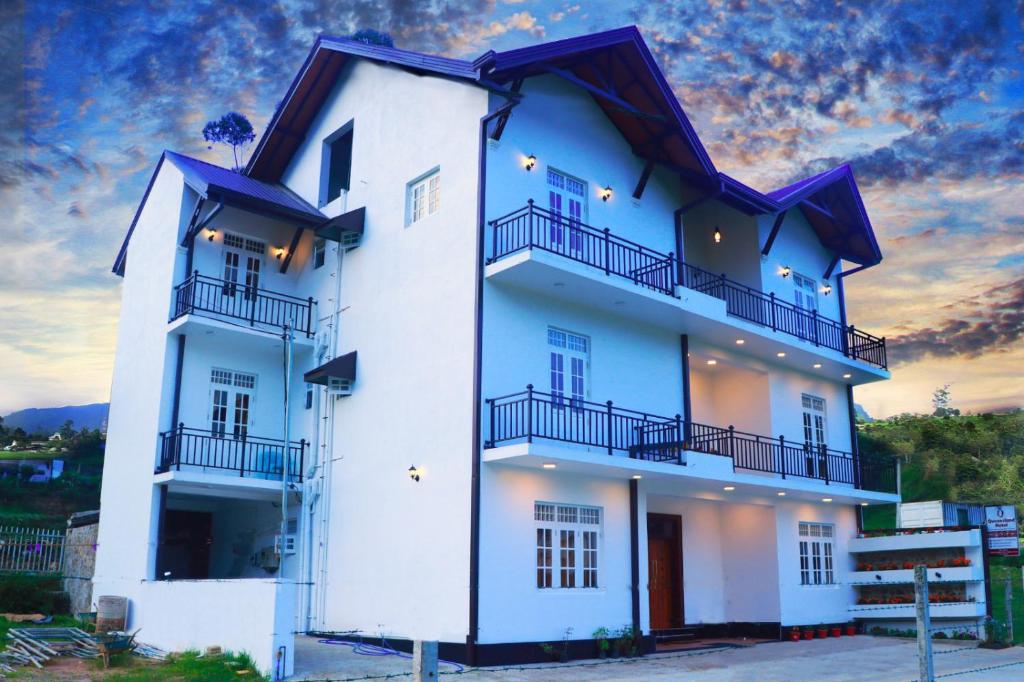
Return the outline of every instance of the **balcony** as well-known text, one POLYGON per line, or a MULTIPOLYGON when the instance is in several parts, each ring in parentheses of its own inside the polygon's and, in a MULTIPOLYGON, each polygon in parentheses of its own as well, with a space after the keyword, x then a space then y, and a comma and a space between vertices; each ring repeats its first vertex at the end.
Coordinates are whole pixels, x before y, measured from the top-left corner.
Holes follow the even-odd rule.
POLYGON ((747 286, 684 262, 673 255, 661 253, 603 230, 565 219, 535 205, 531 199, 526 207, 490 222, 492 233, 491 251, 487 264, 496 263, 513 255, 536 250, 549 253, 589 267, 658 295, 679 299, 679 286, 724 301, 726 314, 776 333, 781 333, 842 354, 847 358, 883 369, 887 368, 885 340, 809 311, 747 286))
POLYGON ((257 329, 279 331, 288 326, 297 334, 313 337, 314 329, 314 310, 315 302, 312 297, 304 299, 224 280, 203 276, 196 271, 175 288, 172 322, 187 315, 194 315, 221 320, 236 325, 257 329))
POLYGON ((286 444, 283 440, 258 437, 243 433, 237 436, 230 434, 214 434, 208 429, 187 428, 182 424, 174 430, 160 434, 160 460, 157 473, 179 472, 213 474, 220 478, 230 476, 271 482, 279 490, 282 477, 282 467, 287 453, 288 481, 302 482, 306 444, 305 440, 286 444))
POLYGON ((587 447, 602 450, 608 455, 652 462, 687 465, 686 452, 696 452, 728 459, 733 472, 739 471, 774 475, 782 478, 809 479, 825 485, 840 484, 862 490, 896 494, 896 466, 894 461, 869 458, 827 448, 816 448, 786 441, 784 437, 772 438, 684 420, 678 415, 667 417, 616 407, 611 401, 601 404, 538 392, 529 384, 526 391, 486 400, 491 428, 484 448, 542 440, 587 447))

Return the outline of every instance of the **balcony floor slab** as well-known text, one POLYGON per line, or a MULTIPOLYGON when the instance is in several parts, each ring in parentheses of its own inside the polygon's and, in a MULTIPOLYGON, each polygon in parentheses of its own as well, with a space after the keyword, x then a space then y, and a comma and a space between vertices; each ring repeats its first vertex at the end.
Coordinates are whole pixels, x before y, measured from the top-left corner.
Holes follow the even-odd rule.
POLYGON ((693 335, 719 347, 737 350, 736 339, 744 339, 743 353, 801 371, 812 372, 855 385, 885 380, 891 377, 889 371, 846 357, 840 353, 727 314, 725 301, 694 290, 678 287, 676 297, 638 285, 619 277, 606 275, 598 269, 542 250, 535 249, 512 254, 485 266, 485 277, 491 282, 505 284, 574 304, 584 303, 588 308, 693 335), (780 360, 776 354, 785 351, 786 357, 780 360), (846 373, 852 374, 849 379, 840 379, 846 373), (814 370, 816 362, 823 366, 814 370))
MULTIPOLYGON (((167 485, 169 492, 216 497, 265 501, 280 500, 282 481, 240 476, 225 471, 213 472, 197 468, 192 470, 175 470, 154 474, 154 485, 167 485)), ((297 483, 290 483, 289 488, 294 492, 301 492, 302 486, 297 483)))
MULTIPOLYGON (((242 344, 253 347, 281 349, 283 343, 281 330, 276 330, 263 326, 250 327, 243 322, 233 322, 199 314, 188 314, 168 322, 168 333, 189 336, 205 335, 220 340, 227 344, 242 344)), ((315 344, 315 339, 303 333, 295 333, 292 347, 297 351, 312 350, 315 344)))
POLYGON ((626 480, 640 474, 647 493, 695 497, 714 500, 774 504, 779 500, 778 491, 786 492, 786 500, 821 502, 823 498, 830 498, 833 504, 887 504, 899 502, 899 495, 858 489, 842 484, 829 485, 816 479, 793 477, 782 478, 775 475, 733 470, 731 460, 726 457, 691 451, 684 453, 685 465, 633 459, 621 454, 610 455, 581 447, 548 442, 534 442, 502 445, 484 450, 483 461, 488 464, 515 466, 547 472, 543 464, 555 464, 558 472, 626 480), (734 491, 723 491, 724 486, 734 486, 734 491))

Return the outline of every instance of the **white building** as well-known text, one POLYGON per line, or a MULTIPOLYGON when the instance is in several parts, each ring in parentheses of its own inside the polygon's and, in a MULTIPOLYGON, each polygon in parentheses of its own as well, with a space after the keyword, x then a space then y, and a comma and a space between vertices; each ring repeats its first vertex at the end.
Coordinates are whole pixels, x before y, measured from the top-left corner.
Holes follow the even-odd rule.
POLYGON ((628 28, 460 61, 332 38, 318 39, 242 175, 165 151, 114 265, 125 282, 109 426, 95 593, 129 596, 131 628, 144 627, 144 641, 171 648, 212 644, 251 651, 265 668, 292 669, 292 633, 357 631, 403 645, 414 638, 440 640, 442 657, 485 663, 536 659, 539 643, 569 636, 575 655, 590 655, 594 630, 635 625, 647 648, 660 636, 744 633, 777 636, 784 626, 848 621, 855 601, 849 543, 857 534, 860 505, 898 501, 895 464, 858 457, 853 428, 852 386, 887 379, 884 341, 847 324, 843 280, 882 259, 850 170, 844 166, 764 195, 717 171, 636 29, 628 28), (295 329, 289 409, 285 411, 283 325, 295 329), (282 461, 288 461, 287 494, 282 498, 282 461), (287 542, 278 542, 286 504, 287 542))

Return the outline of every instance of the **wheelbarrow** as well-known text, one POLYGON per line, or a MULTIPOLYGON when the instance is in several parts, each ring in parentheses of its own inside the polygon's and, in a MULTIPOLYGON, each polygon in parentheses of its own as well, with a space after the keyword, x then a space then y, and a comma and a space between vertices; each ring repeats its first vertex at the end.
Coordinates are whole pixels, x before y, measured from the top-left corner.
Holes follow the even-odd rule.
POLYGON ((132 633, 118 632, 111 632, 103 634, 99 634, 92 637, 103 660, 104 668, 109 668, 111 654, 130 652, 136 648, 135 638, 139 630, 132 633))

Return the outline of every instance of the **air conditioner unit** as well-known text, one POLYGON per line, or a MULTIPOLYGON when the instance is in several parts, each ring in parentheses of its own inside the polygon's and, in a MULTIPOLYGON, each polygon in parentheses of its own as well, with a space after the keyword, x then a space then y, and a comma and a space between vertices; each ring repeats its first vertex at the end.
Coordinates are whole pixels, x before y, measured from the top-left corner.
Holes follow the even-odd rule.
POLYGON ((340 237, 339 246, 345 251, 349 251, 359 246, 361 240, 362 234, 357 232, 343 232, 340 237))
POLYGON ((348 396, 352 394, 352 380, 345 378, 330 377, 328 381, 327 390, 328 396, 339 397, 348 396))
MULTIPOLYGON (((296 554, 296 550, 297 536, 294 534, 289 534, 284 536, 285 538, 283 555, 292 555, 296 554)), ((275 535, 274 547, 275 553, 280 553, 281 543, 281 535, 275 535)))

